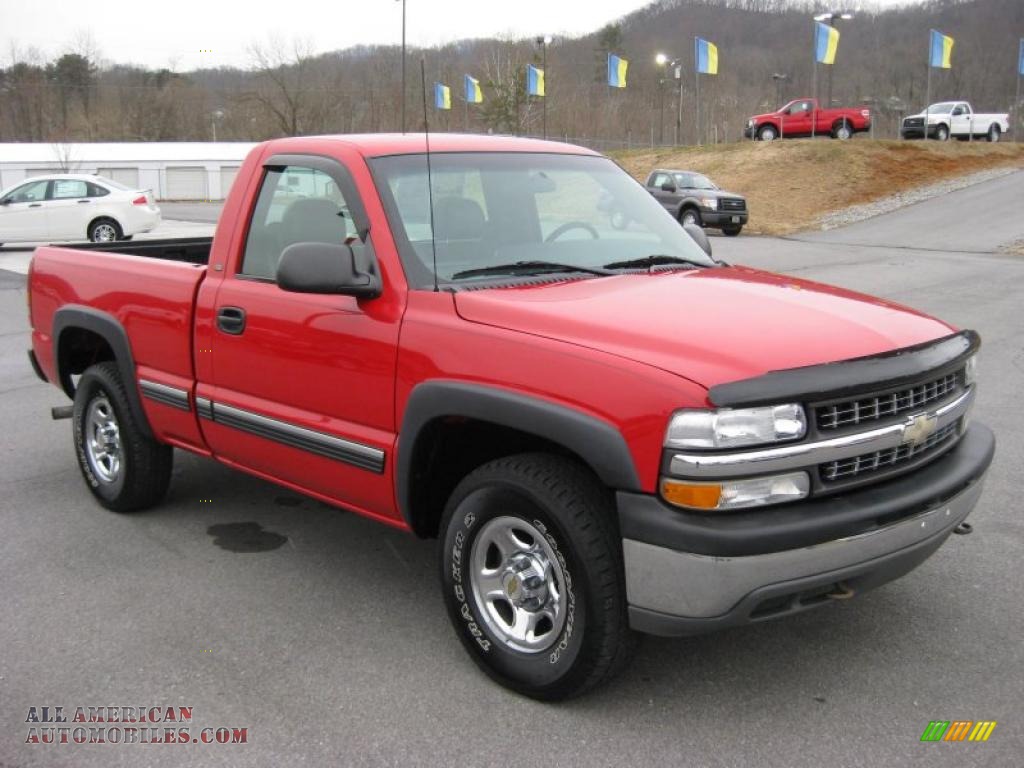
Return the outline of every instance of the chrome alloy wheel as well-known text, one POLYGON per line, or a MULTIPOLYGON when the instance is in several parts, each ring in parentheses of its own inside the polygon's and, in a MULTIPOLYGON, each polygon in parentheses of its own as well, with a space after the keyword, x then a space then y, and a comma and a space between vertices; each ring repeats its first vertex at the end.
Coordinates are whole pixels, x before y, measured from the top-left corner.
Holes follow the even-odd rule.
POLYGON ((471 567, 470 581, 476 609, 494 637, 512 649, 527 653, 540 653, 555 643, 565 622, 566 600, 563 571, 552 547, 542 533, 533 525, 518 517, 503 516, 492 519, 483 526, 473 543, 470 557, 471 567))
POLYGON ((108 223, 102 223, 93 228, 93 238, 95 242, 114 242, 117 238, 117 234, 114 226, 108 223))
POLYGON ((122 451, 119 427, 114 411, 108 399, 103 395, 99 395, 89 403, 85 421, 85 437, 87 458, 91 469, 101 481, 108 483, 116 482, 121 471, 122 451))

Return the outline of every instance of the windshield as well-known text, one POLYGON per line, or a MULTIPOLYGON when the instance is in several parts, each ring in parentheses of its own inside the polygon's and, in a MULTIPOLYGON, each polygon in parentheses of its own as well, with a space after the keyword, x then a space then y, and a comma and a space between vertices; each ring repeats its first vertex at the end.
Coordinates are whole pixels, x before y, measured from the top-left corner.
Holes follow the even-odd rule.
MULTIPOLYGON (((574 155, 488 152, 484 153, 439 153, 430 155, 436 241, 437 278, 441 282, 462 284, 494 277, 464 273, 499 265, 535 261, 537 274, 546 272, 539 261, 594 270, 605 264, 643 258, 654 254, 673 256, 707 266, 714 264, 661 205, 623 170, 604 157, 574 155)), ((427 192, 427 166, 423 153, 376 158, 370 161, 410 284, 420 288, 433 285, 430 209, 427 192)))
POLYGON ((675 174, 676 183, 679 188, 705 190, 717 190, 717 186, 706 177, 700 174, 692 173, 675 174))
POLYGON ((956 103, 950 102, 945 103, 940 103, 932 105, 927 109, 931 113, 950 113, 954 107, 956 103))

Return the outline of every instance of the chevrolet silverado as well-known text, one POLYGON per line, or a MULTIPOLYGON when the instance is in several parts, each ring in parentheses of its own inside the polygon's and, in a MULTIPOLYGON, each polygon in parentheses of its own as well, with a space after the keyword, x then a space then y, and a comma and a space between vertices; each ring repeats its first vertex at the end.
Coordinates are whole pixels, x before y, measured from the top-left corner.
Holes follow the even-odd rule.
POLYGON ((493 680, 534 698, 559 699, 581 693, 623 668, 638 634, 685 635, 764 621, 843 601, 908 572, 936 551, 976 505, 995 446, 991 430, 970 420, 979 337, 913 310, 845 290, 714 261, 661 205, 612 161, 583 148, 537 140, 445 134, 426 141, 421 134, 273 139, 254 148, 237 175, 212 239, 38 248, 31 263, 28 288, 33 368, 73 399, 71 441, 86 486, 99 505, 123 514, 156 505, 169 487, 174 449, 198 454, 438 543, 438 572, 451 625, 472 658, 493 680), (627 222, 615 228, 602 205, 610 195, 627 222))

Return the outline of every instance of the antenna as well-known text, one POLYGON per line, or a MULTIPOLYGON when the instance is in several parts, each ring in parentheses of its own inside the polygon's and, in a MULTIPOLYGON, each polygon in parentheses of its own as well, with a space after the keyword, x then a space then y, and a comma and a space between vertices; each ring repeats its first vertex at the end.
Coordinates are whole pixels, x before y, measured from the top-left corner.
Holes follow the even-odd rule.
POLYGON ((427 177, 428 185, 428 202, 430 221, 432 260, 434 291, 438 293, 437 258, 434 212, 432 189, 432 179, 430 153, 428 112, 424 57, 420 57, 424 127, 424 135, 426 151, 427 177))

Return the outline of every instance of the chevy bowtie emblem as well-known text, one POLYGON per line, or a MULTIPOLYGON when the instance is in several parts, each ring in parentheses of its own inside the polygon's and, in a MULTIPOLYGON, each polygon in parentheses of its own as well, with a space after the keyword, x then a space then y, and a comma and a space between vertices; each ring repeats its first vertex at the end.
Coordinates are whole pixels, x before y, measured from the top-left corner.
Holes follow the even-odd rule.
POLYGON ((902 439, 902 443, 910 446, 917 447, 926 441, 928 437, 934 433, 937 427, 937 417, 933 414, 923 413, 910 418, 903 428, 902 439))

